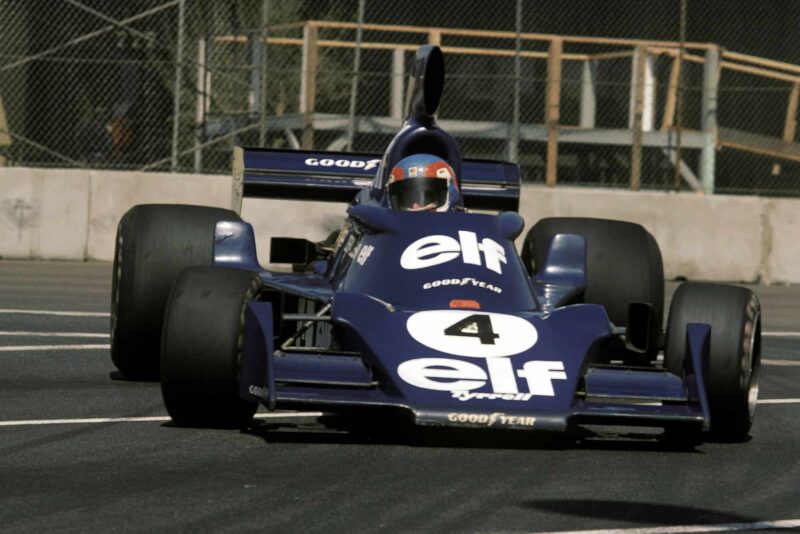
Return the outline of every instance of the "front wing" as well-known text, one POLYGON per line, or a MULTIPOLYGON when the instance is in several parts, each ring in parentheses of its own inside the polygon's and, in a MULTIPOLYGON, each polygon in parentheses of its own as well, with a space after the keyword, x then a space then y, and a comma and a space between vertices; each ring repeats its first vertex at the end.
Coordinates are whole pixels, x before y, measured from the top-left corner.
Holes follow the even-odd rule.
MULTIPOLYGON (((593 365, 581 354, 566 361, 567 389, 560 383, 559 393, 549 397, 522 393, 462 392, 420 391, 399 381, 384 362, 365 356, 371 352, 370 339, 363 339, 361 350, 352 352, 311 349, 275 350, 273 345, 271 304, 253 301, 246 310, 244 348, 239 391, 243 399, 260 401, 269 408, 315 409, 343 413, 385 409, 407 414, 417 425, 564 431, 576 425, 657 426, 684 426, 707 431, 710 418, 702 373, 709 349, 710 326, 690 323, 686 331, 687 361, 681 376, 656 368, 593 365)), ((600 307, 585 305, 564 313, 556 312, 546 319, 559 332, 571 321, 583 319, 584 324, 592 322, 600 307)), ((383 334, 392 331, 378 310, 380 303, 370 310, 360 295, 339 295, 340 308, 356 307, 362 311, 358 316, 383 323, 383 334)), ((432 377, 439 371, 447 375, 448 369, 437 368, 434 361, 428 372, 432 377)), ((469 367, 464 364, 463 372, 471 372, 469 367)))

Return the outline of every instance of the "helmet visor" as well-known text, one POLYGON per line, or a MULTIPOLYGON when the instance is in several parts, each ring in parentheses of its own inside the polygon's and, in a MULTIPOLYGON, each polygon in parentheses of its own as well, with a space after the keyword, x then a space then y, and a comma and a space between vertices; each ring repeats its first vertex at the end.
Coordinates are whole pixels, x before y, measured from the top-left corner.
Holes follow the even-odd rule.
POLYGON ((448 188, 448 180, 439 178, 408 178, 391 183, 388 187, 389 199, 391 208, 395 210, 406 210, 423 209, 429 206, 434 209, 443 206, 447 200, 448 188))

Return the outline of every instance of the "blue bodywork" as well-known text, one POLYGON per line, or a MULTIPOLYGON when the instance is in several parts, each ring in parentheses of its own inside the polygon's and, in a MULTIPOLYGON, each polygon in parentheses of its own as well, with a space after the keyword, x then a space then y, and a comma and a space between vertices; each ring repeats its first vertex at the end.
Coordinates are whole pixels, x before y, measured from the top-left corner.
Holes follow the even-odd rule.
POLYGON ((687 368, 682 377, 658 368, 635 368, 595 364, 597 350, 616 334, 602 306, 578 303, 585 281, 585 242, 581 236, 564 234, 553 237, 542 274, 529 278, 512 242, 522 229, 522 219, 514 212, 492 215, 464 213, 398 213, 376 205, 356 205, 348 209, 348 223, 338 248, 328 259, 317 261, 302 273, 272 273, 259 267, 252 227, 244 222, 218 222, 215 239, 215 264, 257 270, 268 290, 302 299, 313 312, 294 319, 298 309, 280 310, 277 298, 248 304, 240 384, 242 397, 260 401, 270 408, 302 406, 334 412, 370 407, 404 410, 417 424, 548 430, 564 430, 576 423, 647 425, 687 424, 702 427, 709 421, 702 375, 702 362, 708 352, 709 326, 691 324, 687 332, 687 368), (312 315, 320 314, 309 333, 327 330, 326 347, 313 340, 280 349, 277 321, 283 313, 298 332, 312 315), (438 235, 428 246, 454 245, 432 252, 421 247, 417 256, 407 254, 415 242, 438 235), (480 317, 489 317, 490 332, 498 337, 485 340, 478 337, 480 317), (531 344, 511 343, 503 355, 508 339, 524 338, 536 332, 531 344), (408 269, 402 265, 404 254, 426 266, 408 269), (466 326, 450 337, 443 331, 463 320, 466 326), (513 319, 528 324, 527 330, 517 323, 503 325, 513 319), (494 252, 487 260, 485 249, 494 252))
POLYGON ((689 325, 686 336, 688 358, 680 376, 655 365, 640 367, 609 364, 622 333, 611 323, 603 306, 581 303, 586 283, 586 243, 582 235, 558 234, 551 239, 545 264, 531 278, 513 244, 525 225, 517 212, 520 180, 518 167, 510 163, 462 160, 456 143, 433 119, 443 81, 441 54, 436 47, 423 46, 418 53, 412 78, 410 115, 384 155, 290 151, 238 148, 234 157, 234 176, 245 196, 351 202, 340 236, 298 272, 269 272, 258 262, 252 226, 242 221, 219 222, 215 228, 214 264, 258 271, 267 291, 246 307, 240 394, 244 399, 260 401, 268 407, 309 408, 343 412, 368 409, 394 410, 409 415, 416 424, 560 431, 582 423, 664 426, 681 424, 708 429, 709 413, 702 373, 708 355, 709 325, 689 325), (459 176, 461 197, 457 210, 446 212, 394 212, 387 207, 383 185, 391 165, 414 151, 430 152, 448 161, 459 176), (466 208, 508 210, 496 215, 469 213, 466 208))

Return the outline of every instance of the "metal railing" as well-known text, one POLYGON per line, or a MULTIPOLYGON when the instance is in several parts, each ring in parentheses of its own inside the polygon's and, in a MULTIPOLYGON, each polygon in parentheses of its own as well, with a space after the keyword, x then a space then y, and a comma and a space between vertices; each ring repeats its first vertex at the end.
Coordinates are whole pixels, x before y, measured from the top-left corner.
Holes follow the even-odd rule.
MULTIPOLYGON (((266 46, 299 48, 301 65, 295 71, 299 81, 299 99, 295 113, 282 116, 261 115, 260 129, 301 131, 300 142, 295 136, 290 144, 308 149, 314 147, 314 131, 334 129, 392 134, 402 116, 404 63, 422 40, 440 45, 447 56, 518 58, 545 64, 543 122, 524 122, 520 104, 520 83, 513 84, 514 111, 509 122, 464 120, 451 110, 440 122, 458 137, 501 139, 507 143, 507 159, 518 162, 520 141, 546 142, 545 183, 551 187, 557 183, 559 146, 565 144, 630 147, 630 189, 642 187, 642 148, 659 148, 674 165, 680 165, 680 174, 691 189, 710 193, 714 191, 716 153, 722 148, 744 151, 788 161, 799 161, 800 145, 794 144, 797 104, 800 88, 800 66, 727 51, 714 44, 615 38, 582 37, 515 32, 319 21, 310 21, 268 29, 271 36, 262 40, 266 46), (333 113, 317 105, 317 79, 321 70, 320 48, 391 52, 391 68, 385 75, 393 79, 385 96, 388 115, 357 116, 353 105, 348 115, 333 113), (790 84, 782 136, 773 138, 718 123, 721 83, 727 71, 790 84), (614 86, 627 85, 628 128, 611 128, 597 123, 598 70, 603 62, 629 62, 629 73, 618 71, 619 79, 604 82, 614 86), (678 82, 681 70, 693 64, 701 67, 702 84, 699 93, 698 117, 680 118, 676 112, 681 90, 678 82), (579 112, 572 122, 562 120, 563 66, 567 61, 581 65, 579 112), (491 39, 508 46, 483 47, 451 45, 446 41, 452 37, 491 39), (361 41, 321 37, 325 30, 359 30, 367 36, 361 41), (679 156, 679 151, 700 151, 698 177, 679 156), (668 82, 660 85, 655 72, 658 61, 669 63, 668 82), (544 45, 539 51, 511 48, 517 40, 544 45), (369 41, 370 32, 401 35, 397 40, 369 41), (291 31, 301 31, 303 36, 291 37, 274 35, 291 31), (592 51, 569 51, 581 48, 592 51), (660 100, 655 93, 664 92, 660 100)), ((217 35, 209 39, 215 44, 261 45, 250 35, 217 35)), ((208 74, 198 70, 198 80, 206 80, 206 91, 211 91, 208 74)), ((204 112, 197 111, 198 122, 205 119, 204 112)), ((344 73, 355 78, 358 71, 344 73)))
MULTIPOLYGON (((449 9, 445 25, 418 26, 421 20, 441 21, 437 13, 404 13, 402 3, 389 8, 372 0, 339 0, 328 3, 327 20, 297 20, 297 14, 321 6, 303 1, 243 0, 205 4, 196 0, 143 0, 135 4, 101 0, 0 0, 0 155, 13 165, 57 165, 227 173, 233 144, 381 152, 403 119, 405 74, 414 50, 422 43, 438 43, 446 54, 447 80, 439 121, 456 136, 466 157, 507 159, 521 164, 526 181, 548 185, 573 184, 617 187, 800 195, 800 147, 795 141, 800 79, 800 65, 730 51, 714 43, 532 32, 524 28, 559 27, 557 9, 543 16, 539 8, 548 1, 499 3, 483 27, 452 27, 478 22, 485 3, 462 0, 464 14, 449 9), (404 24, 374 22, 396 19, 404 24)), ((596 27, 620 35, 677 35, 677 11, 683 0, 654 0, 650 5, 676 16, 644 32, 636 29, 647 14, 637 11, 596 27)), ((602 15, 614 2, 594 4, 584 18, 602 15)), ((703 5, 691 4, 695 14, 702 14, 703 5)))

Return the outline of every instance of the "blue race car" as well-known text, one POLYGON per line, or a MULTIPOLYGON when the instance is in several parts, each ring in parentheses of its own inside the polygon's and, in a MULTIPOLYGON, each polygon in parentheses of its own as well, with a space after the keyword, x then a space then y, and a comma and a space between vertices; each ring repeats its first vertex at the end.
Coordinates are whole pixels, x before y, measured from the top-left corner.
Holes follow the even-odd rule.
POLYGON ((697 438, 705 433, 738 441, 748 435, 756 407, 760 361, 760 307, 756 296, 745 288, 715 284, 684 283, 675 292, 664 332, 664 286, 661 256, 655 240, 643 227, 629 222, 576 218, 549 218, 538 221, 524 238, 521 256, 513 243, 525 226, 518 212, 520 177, 516 164, 462 159, 456 142, 434 122, 444 82, 443 56, 436 46, 422 46, 417 53, 409 86, 410 100, 408 118, 383 155, 236 148, 233 180, 243 196, 350 202, 344 227, 319 244, 292 238, 272 238, 270 263, 292 264, 292 271, 265 271, 257 260, 253 228, 232 211, 198 206, 139 205, 126 212, 118 228, 112 291, 112 360, 122 374, 130 378, 160 378, 166 410, 178 425, 246 426, 259 406, 359 414, 374 412, 404 416, 415 425, 557 431, 589 424, 662 427, 672 436, 697 438), (501 213, 471 213, 467 208, 501 213))

